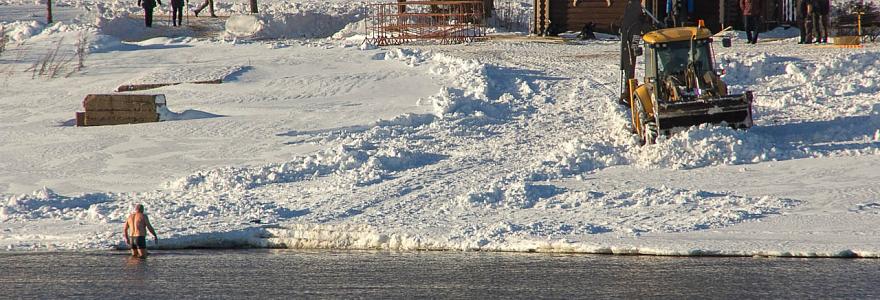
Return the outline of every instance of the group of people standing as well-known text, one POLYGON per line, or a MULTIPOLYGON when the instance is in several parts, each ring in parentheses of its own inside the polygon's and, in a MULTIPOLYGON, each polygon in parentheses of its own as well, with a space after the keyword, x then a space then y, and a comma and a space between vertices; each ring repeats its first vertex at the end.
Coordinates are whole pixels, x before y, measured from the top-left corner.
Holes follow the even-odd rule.
MULTIPOLYGON (((827 43, 828 35, 829 15, 831 11, 831 0, 795 0, 797 3, 797 20, 800 31, 800 39, 799 44, 823 43, 827 43)), ((744 18, 744 25, 749 44, 753 44, 757 43, 758 33, 758 25, 763 7, 762 6, 762 0, 739 0, 739 4, 744 18)))
POLYGON ((799 44, 823 43, 827 43, 828 37, 828 27, 830 19, 829 16, 831 9, 831 5, 830 0, 798 0, 798 25, 800 28, 800 39, 799 44))
MULTIPOLYGON (((154 9, 159 5, 163 5, 160 0, 138 0, 138 6, 143 7, 145 12, 145 23, 146 27, 152 27, 153 13, 154 9)), ((181 26, 183 18, 183 11, 185 0, 171 0, 172 16, 172 26, 181 26)), ((193 10, 194 15, 197 17, 200 12, 207 7, 211 17, 217 17, 214 12, 213 0, 205 0, 205 2, 200 6, 193 10)))

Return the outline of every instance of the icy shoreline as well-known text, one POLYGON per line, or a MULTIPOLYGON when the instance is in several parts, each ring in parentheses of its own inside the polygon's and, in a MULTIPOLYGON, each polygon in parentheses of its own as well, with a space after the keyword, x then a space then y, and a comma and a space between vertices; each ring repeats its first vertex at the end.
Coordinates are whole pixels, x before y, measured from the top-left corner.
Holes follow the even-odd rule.
MULTIPOLYGON (((880 252, 845 249, 825 251, 759 250, 742 251, 730 250, 695 249, 682 250, 670 248, 616 246, 586 243, 568 243, 560 241, 534 241, 511 245, 497 246, 486 248, 471 248, 452 244, 377 234, 358 234, 322 229, 305 230, 299 229, 293 230, 276 227, 254 228, 230 235, 214 234, 198 237, 174 238, 168 240, 162 239, 159 246, 149 246, 152 250, 223 249, 277 249, 377 251, 428 251, 497 252, 571 254, 627 255, 654 256, 699 257, 765 257, 788 258, 862 258, 873 259, 880 258, 880 252), (296 232, 289 237, 261 237, 274 232, 278 233, 283 231, 296 232), (346 238, 333 238, 342 236, 346 238)), ((106 251, 106 249, 87 249, 71 250, 49 249, 31 249, 25 250, 7 249, 6 253, 37 252, 81 252, 106 251)), ((128 250, 121 244, 111 248, 113 250, 128 250)))
MULTIPOLYGON (((37 22, 15 22, 7 29, 22 46, 10 45, 9 70, 0 98, 4 104, 0 153, 0 202, 0 248, 8 251, 77 250, 121 248, 121 224, 131 203, 144 203, 161 236, 160 249, 215 247, 378 250, 497 251, 682 256, 880 257, 880 188, 876 188, 880 153, 880 84, 880 52, 876 46, 829 55, 827 49, 797 48, 787 40, 718 50, 732 90, 755 90, 757 127, 745 132, 717 126, 699 126, 660 140, 657 145, 640 147, 628 127, 628 112, 615 103, 615 44, 604 42, 562 45, 520 42, 490 42, 456 46, 420 46, 357 50, 354 4, 327 6, 303 6, 319 15, 340 15, 331 28, 347 24, 334 38, 314 40, 229 41, 185 38, 155 38, 129 44, 102 33, 108 28, 142 35, 135 19, 115 18, 134 11, 115 4, 93 12, 109 17, 96 22, 42 26, 37 22), (154 90, 169 95, 170 107, 203 116, 153 124, 90 128, 64 127, 84 94, 108 90, 125 81, 187 80, 205 76, 225 76, 224 84, 213 87, 178 85, 154 90), (26 67, 57 40, 82 31, 94 38, 88 68, 67 78, 35 79, 14 69, 26 67)), ((320 37, 332 30, 322 27, 320 37)))

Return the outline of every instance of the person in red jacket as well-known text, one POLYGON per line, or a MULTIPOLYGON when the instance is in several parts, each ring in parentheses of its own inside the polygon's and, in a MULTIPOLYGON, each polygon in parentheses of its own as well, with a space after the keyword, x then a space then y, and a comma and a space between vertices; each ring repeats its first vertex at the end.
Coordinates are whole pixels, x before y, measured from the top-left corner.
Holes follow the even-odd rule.
POLYGON ((762 8, 761 4, 761 0, 739 0, 739 4, 744 18, 744 25, 748 40, 748 43, 754 44, 757 43, 758 35, 758 23, 760 20, 760 16, 762 8))

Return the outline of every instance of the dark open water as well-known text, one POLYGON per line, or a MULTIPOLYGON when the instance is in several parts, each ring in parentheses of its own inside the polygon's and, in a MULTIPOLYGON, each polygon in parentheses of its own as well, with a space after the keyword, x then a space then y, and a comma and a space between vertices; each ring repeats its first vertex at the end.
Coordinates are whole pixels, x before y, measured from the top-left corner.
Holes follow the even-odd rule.
POLYGON ((0 298, 33 298, 48 299, 60 297, 149 299, 232 298, 591 298, 723 298, 732 299, 755 298, 880 298, 880 260, 850 259, 719 258, 715 257, 690 258, 670 257, 451 252, 405 252, 254 250, 184 250, 178 251, 159 251, 145 260, 132 259, 122 252, 0 254, 0 298))

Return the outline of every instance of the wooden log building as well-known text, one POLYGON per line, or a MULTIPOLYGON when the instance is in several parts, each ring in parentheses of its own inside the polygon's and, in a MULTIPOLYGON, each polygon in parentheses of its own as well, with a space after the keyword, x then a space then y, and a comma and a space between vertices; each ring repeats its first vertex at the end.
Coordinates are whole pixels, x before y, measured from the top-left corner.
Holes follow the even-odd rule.
MULTIPOLYGON (((580 31, 586 23, 593 22, 597 32, 617 33, 620 19, 629 0, 534 0, 535 15, 532 33, 546 35, 555 35, 562 32, 571 31, 580 31)), ((730 26, 741 30, 742 20, 738 0, 694 0, 694 12, 690 19, 694 22, 699 19, 704 20, 707 27, 714 32, 730 26)), ((782 25, 795 24, 795 0, 764 0, 763 29, 767 29, 782 25)), ((666 18, 666 0, 643 0, 648 11, 661 20, 666 18)))

